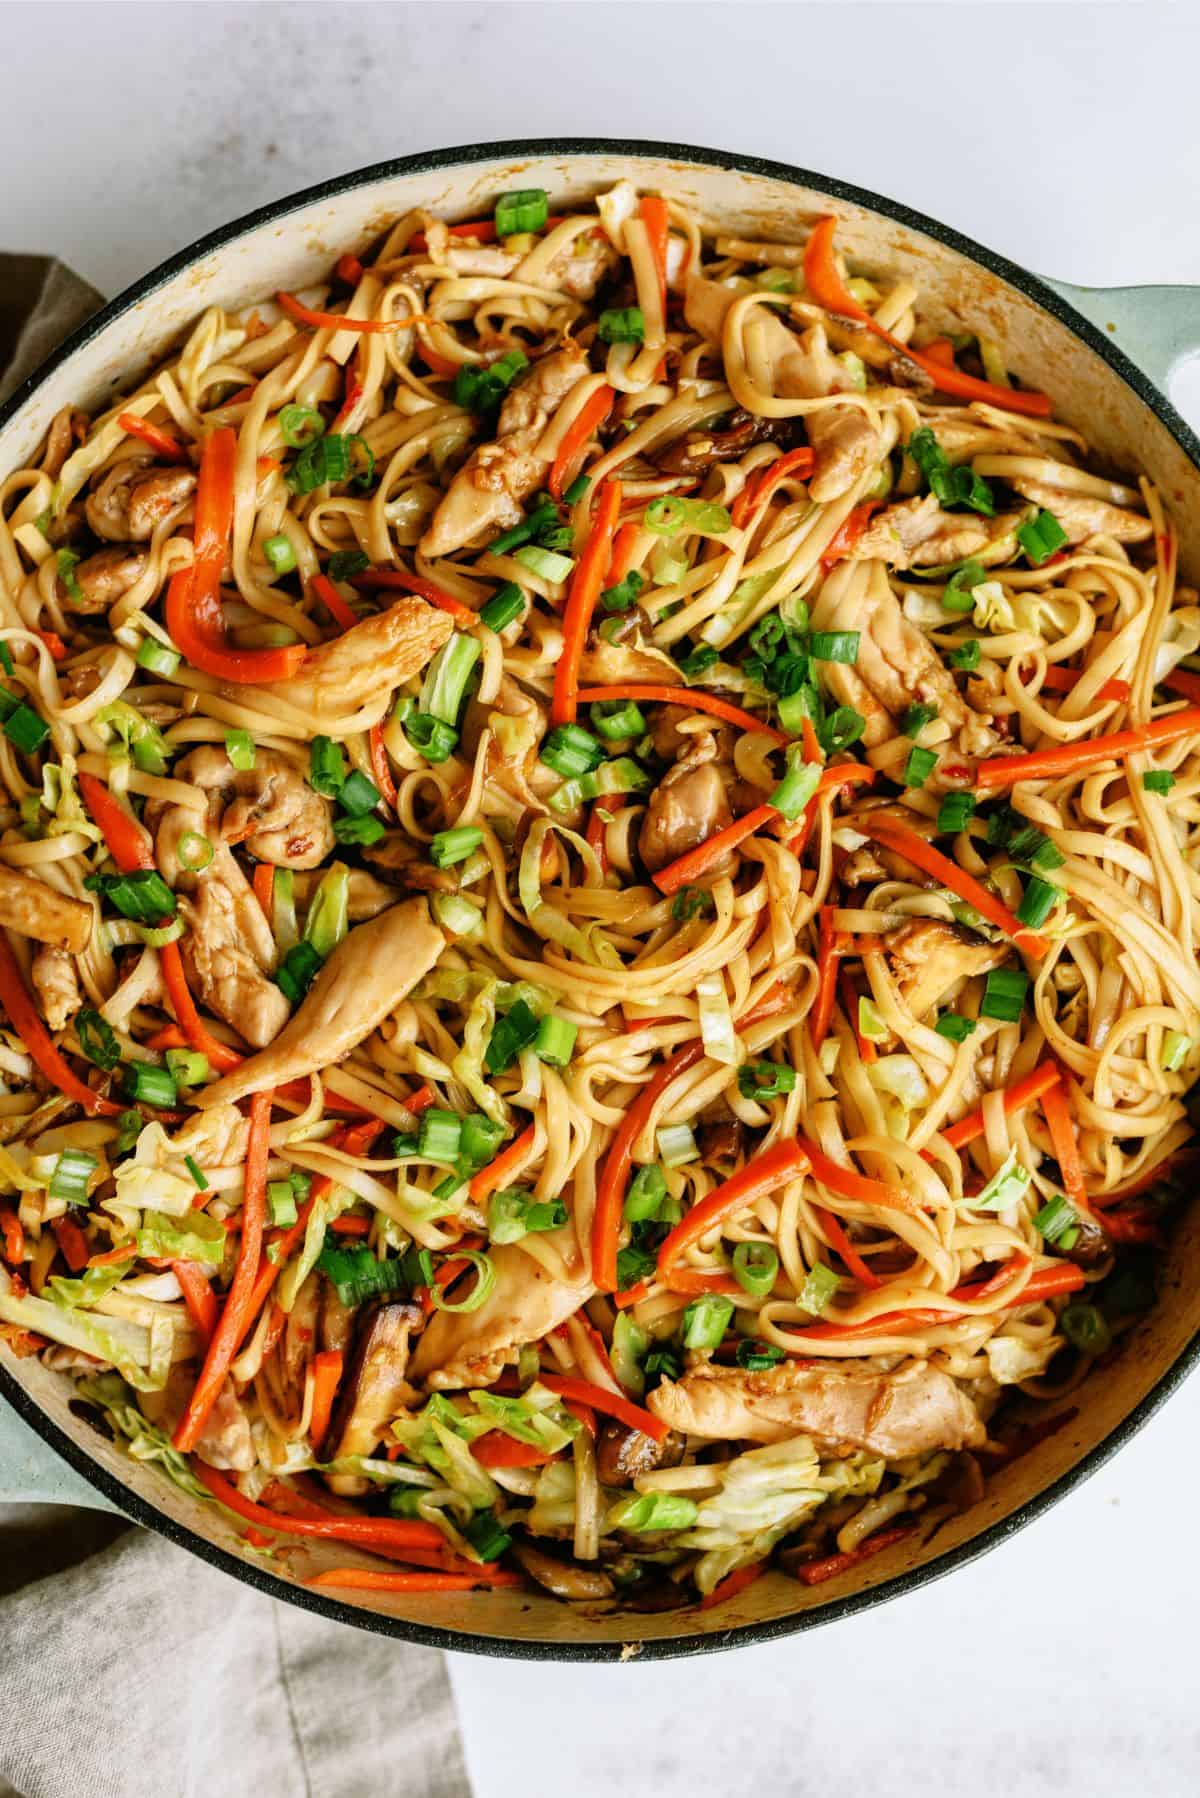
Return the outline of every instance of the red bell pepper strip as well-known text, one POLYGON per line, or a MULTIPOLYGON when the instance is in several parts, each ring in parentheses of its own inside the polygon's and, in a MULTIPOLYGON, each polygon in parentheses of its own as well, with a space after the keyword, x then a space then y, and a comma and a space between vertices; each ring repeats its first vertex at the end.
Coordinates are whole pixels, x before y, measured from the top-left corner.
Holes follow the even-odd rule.
POLYGON ((879 1531, 854 1550, 829 1556, 799 1565, 796 1570, 796 1577, 807 1586, 815 1586, 855 1567, 865 1560, 916 1533, 917 1525, 907 1525, 879 1531))
POLYGON ((864 502, 852 510, 830 540, 820 559, 820 566, 823 574, 827 574, 838 563, 848 557, 864 534, 873 512, 879 508, 876 502, 864 502))
POLYGON ((32 1059, 51 1087, 80 1105, 91 1114, 118 1115, 122 1107, 96 1093, 76 1075, 51 1037, 25 984, 24 978, 6 933, 0 929, 0 1002, 14 1030, 32 1059))
POLYGON ((862 823, 863 831, 884 847, 903 857, 947 887, 1034 957, 1044 956, 1049 948, 1047 940, 1021 923, 1001 900, 916 832, 890 820, 875 822, 868 816, 862 823))
POLYGON ((611 1415, 631 1428, 652 1437, 656 1441, 662 1441, 668 1433, 669 1426, 649 1412, 620 1394, 611 1392, 591 1382, 572 1376, 543 1373, 538 1376, 541 1384, 565 1399, 573 1400, 604 1415, 611 1415))
POLYGON ((933 356, 913 349, 879 325, 869 312, 855 300, 841 279, 834 256, 833 241, 838 221, 833 216, 820 219, 811 233, 804 257, 805 286, 816 303, 835 315, 857 320, 928 373, 938 390, 967 400, 978 401, 1031 416, 1048 417, 1052 409, 1048 395, 1033 391, 1009 389, 961 373, 940 354, 933 356))
POLYGON ((3 1257, 13 1267, 17 1266, 25 1259, 25 1238, 23 1228, 15 1211, 9 1206, 0 1206, 0 1240, 3 1244, 3 1257))
POLYGON ((731 521, 736 528, 748 522, 750 515, 760 509, 778 484, 789 475, 805 479, 813 472, 814 453, 811 448, 804 447, 781 454, 761 475, 745 486, 735 499, 731 511, 731 521))
POLYGON ((492 1430, 471 1444, 471 1454, 484 1468, 503 1468, 541 1466, 549 1463, 555 1457, 531 1444, 512 1438, 497 1430, 492 1430))
POLYGON ((151 841, 143 827, 111 793, 106 784, 91 774, 81 771, 77 776, 82 798, 91 817, 102 833, 110 853, 122 873, 153 869, 155 865, 151 841))
POLYGON ((608 569, 620 502, 620 485, 610 481, 602 485, 586 546, 574 569, 563 615, 563 644, 555 668, 550 720, 556 725, 574 722, 578 711, 579 670, 593 613, 608 569))
POLYGON ((363 265, 357 257, 350 253, 346 253, 341 256, 335 265, 334 273, 338 280, 351 287, 357 286, 363 275, 363 265))
POLYGON ((452 617, 462 628, 471 628, 478 623, 478 616, 471 608, 433 583, 403 570, 373 569, 352 578, 351 584, 362 591, 377 588, 396 589, 417 595, 452 617))
MULTIPOLYGON (((792 1333, 807 1339, 847 1341, 900 1333, 908 1329, 963 1321, 964 1313, 933 1308, 880 1313, 872 1319, 852 1324, 842 1324, 831 1321, 806 1326, 792 1333)), ((1080 1290, 1086 1282, 1082 1270, 1072 1263, 1064 1262, 1035 1271, 1017 1296, 1009 1301, 1004 1308, 1016 1308, 1080 1290)), ((988 1280, 961 1285, 946 1296, 962 1301, 975 1302, 994 1293, 998 1282, 1008 1283, 1014 1267, 1019 1270, 1029 1258, 1022 1256, 1007 1264, 988 1280)))
POLYGON ((249 1304, 257 1283, 266 1207, 266 1176, 269 1153, 269 1134, 273 1092, 269 1090, 254 1094, 251 1100, 239 1252, 234 1278, 226 1298, 219 1323, 208 1346, 197 1383, 173 1436, 174 1447, 185 1454, 194 1451, 251 1317, 249 1304))
POLYGON ((371 727, 369 734, 369 752, 373 778, 384 802, 395 813, 398 803, 398 796, 384 740, 382 723, 371 727))
POLYGON ((858 1283, 868 1289, 880 1289, 883 1283, 857 1251, 844 1230, 839 1219, 832 1211, 818 1208, 817 1213, 829 1242, 858 1283))
MULTIPOLYGON (((1056 665, 1047 666, 1041 690, 1059 693, 1070 693, 1084 676, 1085 670, 1070 669, 1056 665)), ((1131 686, 1126 680, 1114 677, 1102 683, 1095 696, 1098 700, 1128 702, 1131 696, 1131 686)), ((1200 681, 1198 681, 1198 693, 1200 693, 1200 681)))
POLYGON ((976 784, 985 789, 1008 787, 1020 781, 1054 778, 1102 762, 1200 733, 1200 705, 1155 718, 1145 725, 1109 735, 1062 745, 1017 756, 993 757, 977 765, 976 784))
MULTIPOLYGON (((587 400, 566 431, 554 460, 547 483, 548 490, 554 499, 560 499, 565 488, 571 484, 577 462, 581 461, 586 444, 607 418, 615 401, 614 389, 603 384, 587 400)), ((621 491, 617 485, 618 500, 621 491)))
POLYGON ((796 1142, 780 1142, 754 1156, 738 1171, 710 1192, 689 1210, 682 1220, 671 1229, 658 1251, 658 1273, 663 1277, 670 1273, 675 1263, 708 1232, 782 1184, 809 1172, 811 1166, 808 1156, 796 1142))
POLYGON ((175 463, 185 463, 188 459, 187 452, 175 438, 166 431, 133 413, 124 412, 118 415, 117 423, 126 434, 137 438, 151 448, 159 458, 175 463))
POLYGON ((60 662, 66 659, 68 654, 67 646, 56 632, 46 629, 39 629, 36 634, 45 646, 55 662, 60 662))
POLYGON ((311 589, 326 609, 335 623, 343 630, 350 630, 361 620, 338 591, 332 580, 322 574, 318 574, 311 580, 311 589))

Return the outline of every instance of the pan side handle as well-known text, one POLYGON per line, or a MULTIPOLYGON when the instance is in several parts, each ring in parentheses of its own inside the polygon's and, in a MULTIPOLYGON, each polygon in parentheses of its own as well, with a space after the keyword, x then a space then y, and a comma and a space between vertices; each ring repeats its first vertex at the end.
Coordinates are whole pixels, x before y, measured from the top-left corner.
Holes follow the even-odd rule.
POLYGON ((1200 352, 1200 286, 1178 285, 1152 285, 1109 288, 1084 287, 1046 277, 1046 284, 1112 341, 1165 393, 1172 373, 1182 363, 1200 352))

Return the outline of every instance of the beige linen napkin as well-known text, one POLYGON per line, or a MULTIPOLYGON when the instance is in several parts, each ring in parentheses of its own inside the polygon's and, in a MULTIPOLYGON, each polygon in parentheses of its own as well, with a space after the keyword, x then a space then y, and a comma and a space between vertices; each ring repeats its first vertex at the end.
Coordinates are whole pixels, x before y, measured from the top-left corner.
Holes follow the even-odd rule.
MULTIPOLYGON (((268 1598, 122 1518, 60 1506, 0 1505, 0 1798, 471 1798, 445 1662, 441 1654, 336 1624, 268 1598)), ((14 389, 61 340, 102 302, 94 290, 52 259, 0 254, 0 397, 14 389)))

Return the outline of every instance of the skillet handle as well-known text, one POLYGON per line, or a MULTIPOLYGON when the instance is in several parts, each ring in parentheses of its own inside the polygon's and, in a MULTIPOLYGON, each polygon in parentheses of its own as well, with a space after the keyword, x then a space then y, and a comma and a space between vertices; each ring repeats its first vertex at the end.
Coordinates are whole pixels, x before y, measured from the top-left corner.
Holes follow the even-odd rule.
POLYGON ((1079 286, 1045 277, 1045 283, 1091 322, 1104 335, 1111 338, 1158 387, 1166 393, 1172 372, 1183 362, 1200 351, 1200 286, 1172 285, 1095 288, 1079 286))
POLYGON ((4 1399, 0 1399, 0 1503, 40 1503, 76 1506, 120 1514, 115 1506, 63 1460, 28 1427, 4 1399))

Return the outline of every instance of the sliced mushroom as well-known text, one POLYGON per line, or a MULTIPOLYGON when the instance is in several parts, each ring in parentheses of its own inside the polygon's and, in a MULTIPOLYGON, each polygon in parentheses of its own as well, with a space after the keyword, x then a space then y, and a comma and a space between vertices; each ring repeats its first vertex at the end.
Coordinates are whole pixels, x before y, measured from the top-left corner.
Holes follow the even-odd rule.
MULTIPOLYGON (((354 1356, 343 1383, 322 1458, 329 1460, 372 1453, 392 1421, 416 1396, 406 1377, 411 1332, 422 1324, 421 1308, 407 1301, 384 1304, 359 1318, 354 1356)), ((330 1489, 343 1497, 360 1497, 370 1489, 370 1481, 355 1474, 326 1475, 330 1489)))
POLYGON ((614 1591, 612 1579, 607 1575, 557 1558, 534 1546, 527 1540, 517 1538, 513 1543, 511 1552, 528 1574, 557 1597, 567 1600, 592 1601, 610 1597, 614 1591))

